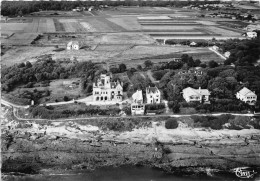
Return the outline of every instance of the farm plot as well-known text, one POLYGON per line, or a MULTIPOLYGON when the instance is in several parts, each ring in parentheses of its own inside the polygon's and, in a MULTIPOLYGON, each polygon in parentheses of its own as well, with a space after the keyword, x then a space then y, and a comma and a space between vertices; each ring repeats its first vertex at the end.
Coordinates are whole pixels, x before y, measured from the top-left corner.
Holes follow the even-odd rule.
POLYGON ((112 18, 106 18, 110 21, 122 27, 127 30, 140 30, 142 28, 140 24, 137 21, 136 17, 119 17, 115 18, 116 17, 112 18))
POLYGON ((127 49, 131 48, 131 45, 110 45, 100 44, 102 45, 98 45, 95 50, 96 51, 109 51, 114 52, 114 51, 118 52, 127 50, 127 49))
POLYGON ((163 20, 172 19, 168 16, 140 16, 142 17, 137 17, 138 20, 163 20))
POLYGON ((118 55, 118 52, 100 51, 87 51, 83 49, 82 50, 74 51, 67 51, 57 52, 53 55, 53 59, 60 59, 69 58, 73 60, 75 57, 77 60, 78 61, 86 61, 101 62, 105 62, 110 61, 114 57, 118 55))
POLYGON ((7 21, 7 23, 30 23, 34 20, 31 18, 9 18, 7 21))
POLYGON ((15 33, 15 34, 11 36, 11 37, 7 39, 3 39, 2 42, 2 44, 9 45, 30 45, 32 42, 38 35, 37 33, 15 33))
POLYGON ((243 28, 248 26, 250 24, 248 23, 247 23, 239 21, 218 21, 217 23, 221 25, 223 25, 233 28, 243 28))
POLYGON ((24 29, 29 26, 30 26, 30 23, 1 23, 1 31, 12 32, 24 32, 24 29))
POLYGON ((58 31, 60 31, 64 32, 65 30, 64 26, 61 22, 57 21, 59 20, 55 18, 53 19, 56 31, 60 32, 58 31))
POLYGON ((224 36, 240 36, 241 34, 234 31, 229 30, 218 27, 212 26, 205 26, 205 30, 207 30, 217 33, 215 34, 220 34, 224 36))
POLYGON ((55 32, 56 31, 53 19, 49 18, 46 19, 47 32, 55 32))
POLYGON ((86 31, 84 27, 77 21, 79 20, 73 19, 59 19, 59 22, 62 23, 66 32, 84 32, 86 31))
POLYGON ((36 32, 47 32, 47 25, 46 24, 47 20, 45 18, 41 18, 39 21, 38 31, 36 32))
POLYGON ((95 32, 96 31, 95 28, 92 27, 89 23, 85 22, 80 22, 80 24, 84 27, 86 31, 91 32, 95 32))
POLYGON ((147 35, 145 35, 141 33, 108 33, 110 34, 106 34, 102 35, 100 42, 100 44, 127 44, 125 45, 134 44, 152 44, 157 42, 154 39, 147 35))
POLYGON ((192 31, 197 28, 199 27, 197 26, 184 26, 180 25, 174 26, 168 26, 170 25, 166 26, 150 25, 146 26, 148 25, 143 25, 142 28, 143 31, 149 30, 153 31, 151 30, 162 30, 160 31, 169 30, 176 30, 180 31, 187 30, 185 31, 189 30, 192 31))
POLYGON ((124 28, 120 26, 102 17, 97 17, 99 18, 95 18, 87 19, 81 22, 85 22, 89 24, 89 26, 91 26, 93 31, 102 32, 109 32, 122 31, 126 29, 122 29, 124 28))

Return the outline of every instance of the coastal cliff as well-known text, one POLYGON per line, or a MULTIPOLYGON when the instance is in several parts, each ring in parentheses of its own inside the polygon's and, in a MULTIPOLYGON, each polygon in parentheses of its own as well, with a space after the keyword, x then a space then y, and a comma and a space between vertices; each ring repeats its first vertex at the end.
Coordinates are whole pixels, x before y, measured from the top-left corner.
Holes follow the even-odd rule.
POLYGON ((256 167, 260 167, 260 131, 255 129, 233 130, 215 130, 199 128, 180 127, 176 129, 165 129, 163 120, 158 122, 153 121, 143 122, 140 126, 131 130, 117 131, 108 130, 89 124, 75 121, 67 122, 48 122, 48 124, 41 124, 34 122, 25 122, 21 123, 13 121, 7 123, 2 126, 2 173, 14 172, 36 174, 40 173, 44 174, 68 172, 72 170, 92 170, 105 166, 140 165, 160 168, 168 172, 177 174, 190 173, 207 173, 207 168, 227 171, 233 168, 245 166, 256 167))

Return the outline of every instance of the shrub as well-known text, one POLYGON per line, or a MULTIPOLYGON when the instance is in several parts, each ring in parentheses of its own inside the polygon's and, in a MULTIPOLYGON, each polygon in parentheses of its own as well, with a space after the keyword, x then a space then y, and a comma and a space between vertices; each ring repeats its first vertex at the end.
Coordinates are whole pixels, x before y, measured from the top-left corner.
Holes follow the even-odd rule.
POLYGON ((157 104, 146 104, 145 107, 146 110, 156 110, 165 109, 165 104, 164 103, 161 103, 157 104))
POLYGON ((178 123, 176 119, 174 118, 170 119, 165 122, 165 128, 168 129, 176 129, 178 127, 178 123))

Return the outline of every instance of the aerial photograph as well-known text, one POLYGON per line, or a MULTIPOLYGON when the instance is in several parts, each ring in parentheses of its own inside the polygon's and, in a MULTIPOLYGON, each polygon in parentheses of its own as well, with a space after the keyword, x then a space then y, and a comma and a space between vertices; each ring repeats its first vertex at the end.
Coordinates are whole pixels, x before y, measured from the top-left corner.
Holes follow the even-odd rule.
POLYGON ((1 137, 0 180, 7 181, 223 181, 260 181, 260 0, 106 0, 64 1, 46 0, 14 1, 1 1, 1 66, 0 103, 1 137))

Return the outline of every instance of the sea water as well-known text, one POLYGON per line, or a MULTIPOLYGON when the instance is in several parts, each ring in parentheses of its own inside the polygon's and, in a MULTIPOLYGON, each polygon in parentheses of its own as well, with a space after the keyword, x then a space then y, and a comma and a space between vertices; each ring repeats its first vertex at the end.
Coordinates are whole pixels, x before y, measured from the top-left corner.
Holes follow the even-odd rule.
MULTIPOLYGON (((116 168, 110 167, 98 169, 94 171, 89 171, 77 173, 60 174, 40 175, 16 176, 8 179, 8 181, 218 181, 222 180, 227 181, 240 181, 242 178, 238 178, 235 174, 227 174, 229 175, 221 174, 215 174, 213 173, 209 175, 200 175, 178 176, 171 174, 169 174, 161 170, 152 168, 144 167, 132 167, 127 166, 121 167, 116 168)), ((260 176, 258 175, 249 180, 255 181, 260 181, 260 176)), ((243 179, 241 180, 247 180, 249 179, 243 179)))

